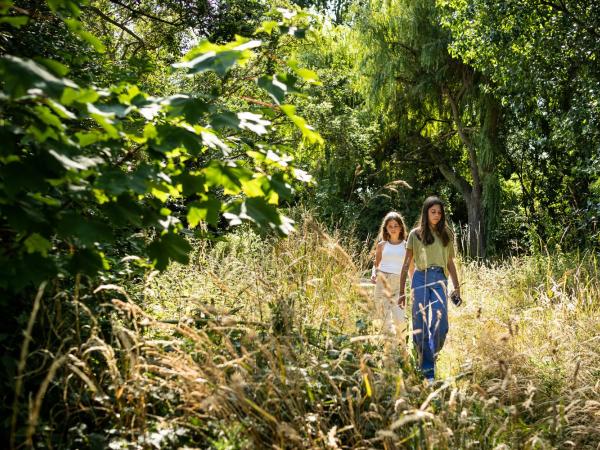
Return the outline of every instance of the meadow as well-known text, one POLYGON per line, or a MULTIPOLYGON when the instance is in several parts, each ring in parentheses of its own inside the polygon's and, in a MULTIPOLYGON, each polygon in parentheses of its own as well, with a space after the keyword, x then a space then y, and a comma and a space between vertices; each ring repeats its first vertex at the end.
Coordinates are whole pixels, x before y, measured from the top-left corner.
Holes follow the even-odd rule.
MULTIPOLYGON (((99 287, 96 294, 107 296, 104 306, 108 322, 89 321, 87 337, 68 354, 68 370, 53 381, 64 391, 64 398, 79 399, 69 405, 69 421, 76 423, 67 433, 72 444, 92 443, 83 423, 94 429, 108 427, 104 443, 113 448, 204 448, 227 449, 264 448, 426 448, 597 448, 600 441, 600 322, 600 283, 597 260, 593 255, 546 254, 515 256, 497 264, 460 263, 464 305, 450 308, 451 331, 439 361, 438 381, 428 387, 416 373, 414 352, 404 341, 390 343, 378 333, 369 286, 360 280, 369 270, 369 246, 328 233, 310 217, 305 217, 295 233, 284 239, 262 237, 246 227, 216 241, 196 241, 189 265, 174 264, 164 273, 153 272, 127 288, 109 285, 99 287)), ((35 425, 36 403, 28 415, 35 425)))

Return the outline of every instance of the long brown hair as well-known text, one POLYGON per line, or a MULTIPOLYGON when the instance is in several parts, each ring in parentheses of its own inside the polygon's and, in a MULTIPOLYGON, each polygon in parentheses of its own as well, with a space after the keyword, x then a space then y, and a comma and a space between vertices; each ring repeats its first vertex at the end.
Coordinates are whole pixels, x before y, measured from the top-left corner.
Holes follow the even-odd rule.
POLYGON ((419 222, 418 224, 416 233, 418 238, 426 245, 434 244, 434 236, 429 224, 428 212, 431 207, 435 205, 439 205, 441 209, 442 215, 441 219, 435 227, 435 232, 441 240, 444 246, 447 246, 451 240, 450 228, 447 226, 444 205, 440 198, 436 196, 430 196, 424 201, 419 222))
POLYGON ((388 223, 393 220, 397 222, 400 226, 401 230, 399 238, 402 241, 406 240, 407 236, 407 231, 405 223, 402 215, 396 212, 392 211, 387 213, 382 221, 376 243, 377 244, 382 241, 388 241, 390 238, 389 234, 386 229, 388 223))

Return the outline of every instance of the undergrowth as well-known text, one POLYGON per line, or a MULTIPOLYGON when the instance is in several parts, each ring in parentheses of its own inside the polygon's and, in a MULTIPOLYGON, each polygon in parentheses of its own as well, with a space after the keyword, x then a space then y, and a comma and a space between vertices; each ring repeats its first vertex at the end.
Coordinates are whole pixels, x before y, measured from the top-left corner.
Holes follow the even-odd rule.
POLYGON ((151 273, 126 288, 112 285, 74 291, 48 299, 47 289, 41 289, 31 320, 23 355, 17 374, 21 384, 13 409, 12 434, 14 448, 23 443, 35 448, 203 448, 226 449, 275 448, 424 448, 597 448, 600 438, 600 320, 600 283, 594 255, 542 255, 514 258, 492 267, 473 263, 459 265, 465 304, 450 310, 450 334, 439 361, 441 377, 433 386, 425 385, 415 371, 414 355, 402 339, 390 346, 378 335, 368 283, 360 283, 368 261, 367 251, 347 251, 360 245, 340 245, 339 238, 326 234, 311 218, 305 218, 296 233, 283 240, 263 238, 246 228, 215 242, 197 241, 190 265, 173 265, 164 273, 151 273), (43 343, 62 341, 62 346, 50 348, 43 343))

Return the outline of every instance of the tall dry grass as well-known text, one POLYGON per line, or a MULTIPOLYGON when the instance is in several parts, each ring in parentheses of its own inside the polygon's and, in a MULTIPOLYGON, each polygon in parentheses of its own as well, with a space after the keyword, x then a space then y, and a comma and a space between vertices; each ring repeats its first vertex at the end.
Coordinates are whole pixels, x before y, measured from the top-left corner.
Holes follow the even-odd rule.
POLYGON ((599 284, 597 263, 593 256, 544 255, 513 259, 492 267, 466 263, 460 266, 465 306, 451 309, 451 331, 439 362, 441 378, 433 387, 425 386, 414 370, 414 359, 399 351, 389 354, 372 321, 374 308, 369 293, 358 282, 366 267, 367 251, 347 251, 359 245, 340 245, 339 238, 327 235, 315 221, 305 217, 298 232, 284 240, 263 239, 246 229, 215 243, 199 242, 189 266, 174 265, 164 274, 153 273, 126 292, 117 286, 104 286, 95 291, 107 301, 102 314, 97 318, 80 309, 86 337, 54 354, 53 377, 30 410, 26 437, 31 445, 54 439, 54 447, 169 448, 386 448, 597 448, 600 438, 599 284), (54 397, 59 390, 62 403, 40 408, 46 391, 54 397))

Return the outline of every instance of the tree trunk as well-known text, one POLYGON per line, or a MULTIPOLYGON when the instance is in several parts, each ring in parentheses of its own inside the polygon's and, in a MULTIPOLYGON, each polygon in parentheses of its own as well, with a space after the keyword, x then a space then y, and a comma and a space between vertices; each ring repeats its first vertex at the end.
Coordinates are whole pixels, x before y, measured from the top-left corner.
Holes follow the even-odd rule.
POLYGON ((485 258, 486 253, 485 213, 483 203, 479 194, 475 195, 474 194, 465 198, 467 206, 468 218, 468 223, 466 233, 466 240, 463 241, 463 251, 471 257, 474 258, 485 258))
POLYGON ((470 257, 479 258, 484 258, 486 254, 487 243, 486 236, 486 231, 485 210, 483 202, 483 193, 482 172, 479 165, 479 160, 475 144, 465 130, 459 105, 460 99, 469 86, 469 77, 464 77, 464 83, 460 92, 454 98, 448 89, 443 89, 451 108, 453 120, 456 126, 458 136, 463 144, 466 148, 469 156, 469 164, 471 176, 473 180, 469 190, 461 189, 463 196, 467 205, 468 217, 466 252, 470 257))
POLYGON ((442 163, 438 163, 438 167, 443 176, 460 191, 467 206, 468 218, 468 223, 466 229, 461 235, 459 244, 462 252, 472 258, 484 258, 486 254, 485 212, 482 197, 481 186, 473 186, 448 166, 442 163))

